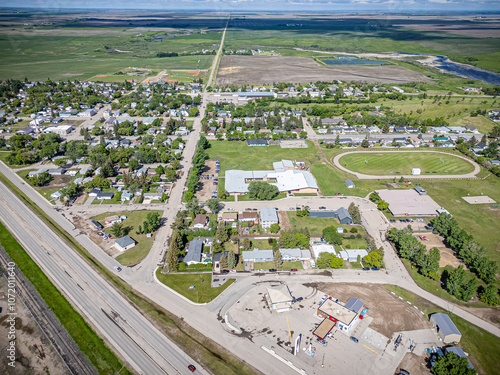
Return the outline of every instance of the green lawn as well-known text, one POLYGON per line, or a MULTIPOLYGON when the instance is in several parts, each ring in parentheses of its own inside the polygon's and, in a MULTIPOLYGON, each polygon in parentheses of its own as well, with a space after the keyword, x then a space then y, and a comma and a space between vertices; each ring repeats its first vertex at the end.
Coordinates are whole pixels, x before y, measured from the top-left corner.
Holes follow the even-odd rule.
MULTIPOLYGON (((267 239, 250 239, 252 248, 257 248, 260 250, 269 250, 273 248, 271 244, 270 245, 267 239)), ((240 240, 240 242, 241 244, 243 240, 240 240)))
POLYGON ((90 361, 98 370, 100 374, 118 373, 123 374, 132 374, 121 361, 110 349, 104 341, 91 327, 72 306, 47 277, 34 261, 30 257, 5 227, 0 222, 0 243, 15 263, 19 269, 34 286, 48 306, 57 317, 69 334, 75 341, 81 350, 90 361))
POLYGON ((323 195, 330 196, 337 194, 341 194, 354 196, 365 197, 370 191, 375 190, 370 188, 366 189, 365 186, 373 185, 377 184, 375 180, 362 180, 364 181, 355 180, 352 175, 343 172, 326 164, 314 164, 310 167, 313 174, 323 195), (355 182, 356 188, 348 189, 344 183, 345 179, 350 179, 355 182))
POLYGON ((320 218, 302 217, 298 217, 295 211, 288 211, 287 213, 292 229, 296 229, 307 228, 311 234, 322 234, 323 229, 327 227, 332 225, 336 227, 340 226, 345 229, 349 230, 354 227, 357 229, 359 234, 365 233, 363 227, 358 225, 343 225, 339 224, 338 220, 334 218, 320 218))
POLYGON ((230 279, 223 285, 215 288, 211 287, 211 281, 212 275, 207 273, 208 274, 172 274, 166 275, 161 273, 161 269, 157 269, 156 274, 158 280, 182 295, 194 302, 203 303, 208 303, 214 299, 234 282, 236 279, 230 279), (190 285, 195 287, 193 289, 189 289, 190 285))
POLYGON ((272 162, 288 159, 293 161, 296 159, 305 159, 306 163, 311 162, 318 161, 318 151, 312 142, 307 141, 309 147, 305 149, 284 149, 278 146, 260 147, 255 147, 247 146, 246 141, 210 141, 211 147, 207 150, 210 159, 220 159, 221 166, 219 175, 223 177, 226 170, 236 169, 245 170, 273 170, 272 162))
POLYGON ((342 242, 342 246, 346 249, 367 249, 367 242, 363 238, 359 239, 354 239, 344 238, 342 242))
POLYGON ((462 334, 460 345, 464 350, 470 354, 469 358, 476 368, 479 366, 484 374, 494 374, 498 373, 498 353, 500 353, 500 338, 493 335, 461 318, 453 314, 448 312, 420 297, 408 291, 397 286, 389 285, 385 285, 382 287, 399 295, 405 300, 410 302, 421 310, 429 317, 431 314, 439 312, 447 313, 462 334))
POLYGON ((446 174, 453 175, 469 173, 474 170, 474 166, 470 163, 453 155, 424 152, 382 152, 360 153, 348 154, 339 158, 339 163, 343 166, 354 172, 373 175, 386 175, 393 174, 398 177, 401 175, 407 175, 411 173, 412 168, 420 168, 423 174, 436 171, 439 174, 446 174))
MULTIPOLYGON (((150 250, 154 240, 155 234, 148 239, 145 234, 135 234, 138 229, 146 219, 148 213, 152 212, 156 212, 162 215, 163 211, 125 211, 115 214, 121 216, 123 215, 127 217, 123 222, 124 227, 132 227, 128 235, 136 241, 137 245, 133 248, 118 256, 116 259, 121 264, 125 266, 131 266, 137 264, 146 257, 150 250)), ((105 213, 92 218, 103 223, 103 219, 108 216, 112 216, 113 214, 105 213)), ((109 228, 106 228, 106 233, 109 233, 109 228)), ((110 240, 114 241, 115 237, 110 240)))

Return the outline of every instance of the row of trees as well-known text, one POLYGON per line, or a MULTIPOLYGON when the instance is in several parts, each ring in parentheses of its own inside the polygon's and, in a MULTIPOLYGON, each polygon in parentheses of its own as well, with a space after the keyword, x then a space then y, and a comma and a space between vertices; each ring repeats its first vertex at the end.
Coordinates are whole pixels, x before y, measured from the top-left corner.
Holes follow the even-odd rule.
POLYGON ((437 272, 439 268, 440 254, 439 250, 436 248, 431 249, 427 254, 426 247, 416 238, 412 236, 413 232, 410 225, 407 228, 400 230, 393 228, 389 231, 387 237, 394 245, 400 257, 408 260, 417 267, 419 273, 436 280, 440 278, 437 272))
POLYGON ((204 136, 201 136, 197 146, 197 149, 193 158, 192 167, 190 171, 186 186, 188 189, 184 196, 184 200, 188 201, 192 200, 195 192, 199 189, 199 175, 203 169, 208 156, 205 150, 209 148, 210 144, 204 136))

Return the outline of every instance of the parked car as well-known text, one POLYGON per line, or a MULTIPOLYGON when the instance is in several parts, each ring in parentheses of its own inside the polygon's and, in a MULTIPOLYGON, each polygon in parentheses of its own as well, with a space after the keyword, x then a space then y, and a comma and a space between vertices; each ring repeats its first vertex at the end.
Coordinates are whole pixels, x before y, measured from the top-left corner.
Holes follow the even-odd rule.
POLYGON ((277 270, 275 269, 270 269, 267 271, 272 272, 277 272, 277 270))
POLYGON ((323 210, 327 208, 324 206, 319 207, 320 210, 323 210))
POLYGON ((363 267, 362 270, 367 271, 371 270, 370 269, 369 267, 363 267))
POLYGON ((405 375, 410 375, 410 372, 406 370, 401 368, 399 371, 400 374, 405 375))
POLYGON ((220 272, 221 274, 225 274, 229 273, 229 270, 221 270, 220 272))
POLYGON ((319 338, 318 338, 315 340, 319 343, 320 343, 326 347, 327 346, 327 342, 326 341, 319 338))
POLYGON ((235 273, 238 271, 236 270, 230 270, 231 273, 235 273))
POLYGON ((295 272, 299 271, 295 268, 294 268, 289 271, 293 272, 295 272))
POLYGON ((302 301, 303 299, 303 297, 298 297, 298 299, 297 297, 295 301, 298 302, 302 301))
POLYGON ((374 267, 370 268, 374 271, 377 271, 381 269, 377 267, 376 267, 374 267))
POLYGON ((193 365, 191 363, 188 367, 188 369, 192 372, 194 372, 196 369, 197 368, 193 365))
POLYGON ((265 272, 265 270, 263 269, 259 269, 258 272, 265 272))
POLYGON ((350 336, 350 339, 356 343, 360 342, 359 341, 356 337, 352 336, 350 336))
POLYGON ((122 268, 118 266, 114 266, 114 269, 119 272, 123 269, 122 268))

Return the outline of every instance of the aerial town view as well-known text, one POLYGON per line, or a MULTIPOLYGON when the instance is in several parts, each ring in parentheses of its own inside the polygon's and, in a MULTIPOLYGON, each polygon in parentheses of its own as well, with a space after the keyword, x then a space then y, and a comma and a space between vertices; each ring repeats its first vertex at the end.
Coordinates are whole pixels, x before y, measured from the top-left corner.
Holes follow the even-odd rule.
POLYGON ((2 3, 0 12, 0 374, 160 375, 165 374, 264 375, 447 375, 500 374, 500 1, 374 0, 177 1, 79 0, 68 2, 21 0, 2 3))

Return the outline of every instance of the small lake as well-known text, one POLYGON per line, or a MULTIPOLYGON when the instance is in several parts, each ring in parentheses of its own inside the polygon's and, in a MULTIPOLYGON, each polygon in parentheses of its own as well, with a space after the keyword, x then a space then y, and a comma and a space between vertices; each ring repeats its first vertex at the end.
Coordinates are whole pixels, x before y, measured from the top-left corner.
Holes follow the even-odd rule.
POLYGON ((447 60, 447 56, 435 56, 438 57, 437 66, 448 73, 450 73, 477 80, 492 84, 500 85, 500 75, 478 68, 469 65, 467 66, 460 65, 447 60))
POLYGON ((363 60, 353 60, 347 59, 349 60, 321 60, 324 62, 329 65, 383 65, 387 63, 381 61, 363 60))

